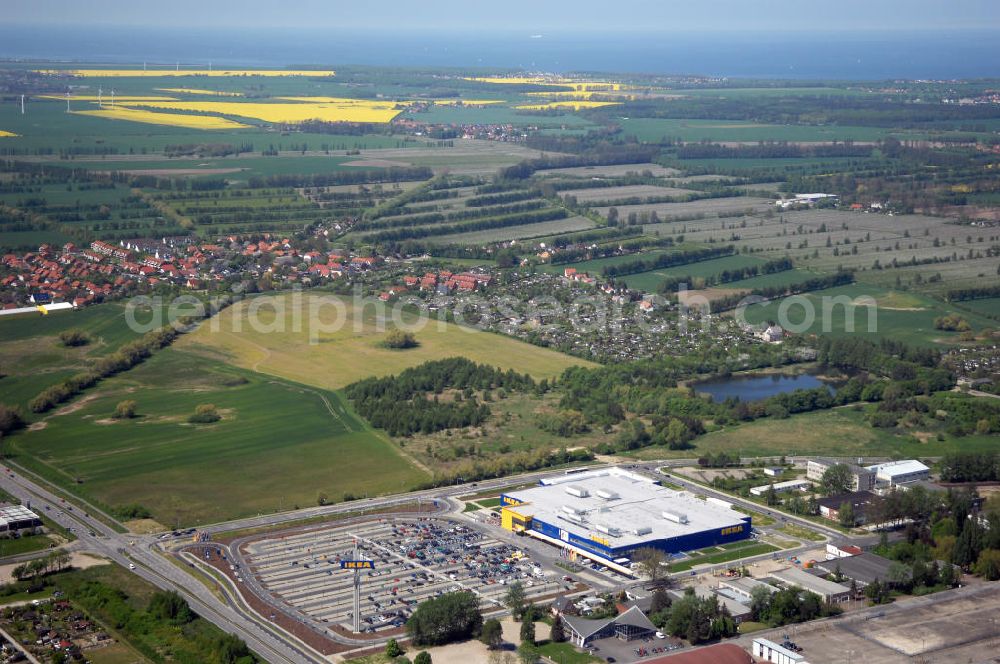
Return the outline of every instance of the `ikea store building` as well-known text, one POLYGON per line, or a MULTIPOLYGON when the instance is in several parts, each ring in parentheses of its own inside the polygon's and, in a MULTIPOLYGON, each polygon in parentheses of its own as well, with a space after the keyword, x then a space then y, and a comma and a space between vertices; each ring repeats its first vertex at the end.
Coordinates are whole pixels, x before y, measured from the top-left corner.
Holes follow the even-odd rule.
POLYGON ((703 499, 687 491, 677 491, 661 486, 657 480, 621 468, 614 467, 583 472, 542 480, 538 486, 522 490, 513 490, 501 496, 501 522, 503 527, 514 532, 521 532, 622 571, 627 571, 633 553, 638 549, 651 547, 673 554, 746 539, 751 536, 751 517, 735 510, 730 503, 714 498, 703 499))

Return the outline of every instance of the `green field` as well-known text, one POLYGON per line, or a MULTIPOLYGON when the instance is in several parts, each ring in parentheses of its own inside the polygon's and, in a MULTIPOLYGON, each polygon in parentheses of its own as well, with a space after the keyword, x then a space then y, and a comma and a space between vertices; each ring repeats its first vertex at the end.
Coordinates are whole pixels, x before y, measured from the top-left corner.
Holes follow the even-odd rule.
MULTIPOLYGON (((929 345, 956 341, 959 334, 934 329, 933 319, 954 311, 949 305, 925 296, 909 293, 904 306, 899 306, 892 292, 878 287, 856 284, 811 293, 798 297, 796 301, 807 300, 815 313, 811 325, 803 307, 798 304, 786 304, 787 329, 809 333, 827 333, 837 336, 848 334, 859 334, 872 339, 890 338, 910 344, 929 345), (839 304, 831 308, 829 317, 823 315, 824 301, 831 305, 835 297, 857 298, 862 297, 873 297, 878 307, 856 306, 850 311, 839 304), (869 323, 874 328, 869 332, 869 323), (849 331, 853 322, 853 332, 849 331)), ((776 300, 746 308, 745 319, 753 324, 779 320, 779 310, 784 300, 776 300)), ((975 314, 966 314, 965 318, 976 329, 995 326, 995 321, 975 314)))
POLYGON ((137 503, 151 511, 155 519, 170 526, 202 523, 315 504, 322 495, 329 501, 341 500, 345 492, 360 496, 405 491, 426 478, 383 437, 366 426, 336 394, 226 366, 170 347, 127 373, 108 379, 70 405, 6 440, 6 451, 18 463, 60 486, 110 509, 137 503), (198 404, 214 403, 223 420, 207 425, 191 425, 186 420, 198 404), (117 403, 125 399, 136 400, 139 417, 121 422, 109 418, 117 403))
POLYGON ((678 139, 687 142, 697 142, 706 139, 716 142, 752 142, 765 141, 820 142, 852 140, 857 141, 877 141, 889 135, 907 136, 906 132, 898 132, 876 127, 844 127, 832 125, 780 125, 728 120, 691 119, 631 118, 619 121, 624 135, 635 135, 640 141, 657 142, 667 138, 678 139))
MULTIPOLYGON (((246 301, 227 309, 217 317, 217 326, 205 325, 178 341, 178 347, 195 350, 248 369, 327 389, 338 389, 365 377, 390 375, 427 361, 459 356, 478 362, 529 373, 537 379, 558 377, 568 366, 591 364, 582 360, 502 336, 435 320, 425 320, 425 326, 414 331, 420 346, 407 350, 392 350, 381 347, 379 341, 385 330, 390 329, 392 308, 374 300, 355 301, 333 296, 301 295, 301 309, 296 309, 294 296, 284 295, 246 301), (260 322, 256 331, 248 322, 248 315, 255 313, 260 322), (299 331, 295 331, 295 315, 302 315, 299 331), (315 308, 315 318, 309 312, 315 308)), ((420 325, 415 314, 400 311, 400 320, 406 325, 420 325)))
MULTIPOLYGON (((795 415, 785 419, 767 418, 706 434, 694 440, 695 454, 724 451, 737 453, 745 457, 792 455, 824 455, 842 457, 865 456, 883 456, 895 458, 916 458, 939 455, 956 450, 975 451, 993 450, 996 446, 996 437, 988 435, 971 435, 958 438, 945 434, 943 442, 936 440, 934 436, 928 436, 926 442, 922 442, 915 436, 872 427, 866 420, 865 410, 858 411, 850 406, 795 415)), ((628 455, 641 458, 692 457, 692 451, 672 452, 664 448, 652 447, 628 455)))
MULTIPOLYGON (((125 343, 136 339, 141 335, 126 325, 124 304, 113 303, 92 306, 79 310, 53 312, 47 315, 33 314, 0 317, 0 403, 19 406, 27 413, 27 403, 45 388, 87 368, 93 359, 115 351, 125 343), (58 333, 72 329, 82 330, 90 336, 91 342, 85 346, 74 348, 63 347, 58 338, 58 333)), ((148 309, 136 313, 137 320, 147 321, 152 310, 148 309)))
POLYGON ((985 298, 981 299, 964 301, 951 304, 957 308, 971 311, 981 315, 996 318, 1000 318, 1000 298, 985 298))
MULTIPOLYGON (((756 257, 737 254, 730 256, 635 274, 625 276, 621 278, 629 287, 648 292, 656 292, 667 278, 686 276, 696 278, 706 278, 720 274, 724 270, 729 270, 763 264, 764 260, 756 257)), ((724 287, 731 287, 728 283, 724 287)))

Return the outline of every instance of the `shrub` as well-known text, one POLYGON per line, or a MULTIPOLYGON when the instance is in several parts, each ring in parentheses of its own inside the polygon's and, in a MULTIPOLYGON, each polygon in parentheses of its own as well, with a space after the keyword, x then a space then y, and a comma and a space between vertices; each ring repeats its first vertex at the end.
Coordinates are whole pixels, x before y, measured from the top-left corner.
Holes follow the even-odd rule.
POLYGON ((63 346, 70 347, 77 347, 86 345, 90 343, 90 338, 86 333, 80 330, 67 330, 59 333, 59 339, 63 346))
POLYGON ((218 422, 221 418, 214 404, 200 404, 195 408, 195 413, 188 418, 188 423, 199 424, 205 424, 218 422))
POLYGON ((112 416, 113 419, 133 419, 136 415, 136 402, 133 400, 125 400, 118 403, 112 416))
POLYGON ((0 435, 9 433, 24 426, 24 422, 20 412, 16 407, 11 407, 0 403, 0 435))
POLYGON ((382 347, 389 349, 408 349, 417 347, 419 344, 414 334, 410 332, 405 332, 399 329, 395 329, 388 332, 381 343, 382 347))

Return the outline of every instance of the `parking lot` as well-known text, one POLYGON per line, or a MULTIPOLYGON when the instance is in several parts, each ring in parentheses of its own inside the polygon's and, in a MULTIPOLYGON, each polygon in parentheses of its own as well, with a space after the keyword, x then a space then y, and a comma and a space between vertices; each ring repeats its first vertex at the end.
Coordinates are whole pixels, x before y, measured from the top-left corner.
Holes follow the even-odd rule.
POLYGON ((521 580, 529 599, 563 591, 568 585, 556 571, 544 569, 519 548, 489 537, 470 527, 451 520, 430 518, 395 518, 313 530, 249 541, 240 550, 260 584, 271 594, 316 621, 352 629, 353 617, 353 571, 340 569, 340 561, 352 559, 356 540, 360 558, 374 561, 374 569, 362 571, 361 602, 361 627, 369 632, 401 626, 420 601, 452 591, 469 590, 481 596, 483 608, 499 607, 509 583, 521 580))

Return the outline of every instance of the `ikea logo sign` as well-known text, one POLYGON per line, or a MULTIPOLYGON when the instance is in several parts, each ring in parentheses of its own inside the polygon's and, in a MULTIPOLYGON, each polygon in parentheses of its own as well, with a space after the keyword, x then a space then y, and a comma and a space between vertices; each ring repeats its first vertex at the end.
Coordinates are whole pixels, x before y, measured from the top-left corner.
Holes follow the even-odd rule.
POLYGON ((367 560, 345 560, 340 562, 341 569, 374 569, 373 561, 367 560))
POLYGON ((724 536, 739 533, 744 530, 744 525, 737 525, 739 526, 734 526, 721 529, 720 534, 724 536))
POLYGON ((524 504, 523 502, 517 499, 505 494, 501 496, 501 505, 506 506, 518 506, 524 504))

